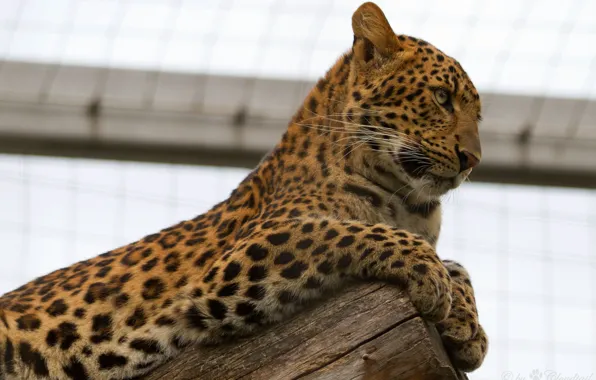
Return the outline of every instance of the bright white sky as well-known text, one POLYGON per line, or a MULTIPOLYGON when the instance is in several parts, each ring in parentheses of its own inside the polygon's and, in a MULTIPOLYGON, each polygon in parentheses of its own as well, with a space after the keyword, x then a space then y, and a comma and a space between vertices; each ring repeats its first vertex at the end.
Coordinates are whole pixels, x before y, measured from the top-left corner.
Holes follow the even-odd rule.
MULTIPOLYGON (((342 52, 350 47, 352 41, 351 14, 361 4, 361 0, 196 0, 169 1, 162 0, 0 0, 0 59, 122 67, 237 75, 313 79, 319 77, 342 52)), ((481 91, 572 97, 596 97, 596 2, 591 0, 450 0, 423 0, 409 1, 377 0, 397 32, 424 38, 459 59, 481 91)))
MULTIPOLYGON (((532 370, 554 370, 562 376, 596 374, 596 263, 594 247, 596 242, 596 191, 513 186, 468 183, 445 199, 445 215, 438 253, 443 257, 460 260, 472 273, 482 322, 491 338, 491 349, 486 363, 471 380, 496 380, 507 370, 526 379, 532 370)), ((247 170, 187 166, 53 158, 42 158, 0 155, 0 240, 2 244, 0 275, 0 294, 37 276, 122 245, 184 219, 194 217, 225 197, 246 174, 247 170)))

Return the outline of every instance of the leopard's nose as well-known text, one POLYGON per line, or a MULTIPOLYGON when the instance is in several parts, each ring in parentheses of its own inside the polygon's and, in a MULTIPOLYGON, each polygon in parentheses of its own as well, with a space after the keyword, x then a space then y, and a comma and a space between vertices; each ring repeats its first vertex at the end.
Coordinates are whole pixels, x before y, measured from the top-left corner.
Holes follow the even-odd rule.
POLYGON ((459 159, 460 165, 460 173, 469 169, 476 167, 480 163, 480 159, 479 155, 475 155, 475 154, 464 149, 460 150, 458 146, 457 151, 457 155, 459 159))

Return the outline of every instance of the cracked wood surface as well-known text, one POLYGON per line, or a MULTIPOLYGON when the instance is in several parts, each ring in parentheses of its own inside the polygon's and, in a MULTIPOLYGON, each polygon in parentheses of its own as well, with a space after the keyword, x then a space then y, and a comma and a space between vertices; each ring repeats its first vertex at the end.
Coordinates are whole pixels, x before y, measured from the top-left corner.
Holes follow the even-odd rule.
POLYGON ((459 380, 466 379, 465 375, 456 372, 452 367, 434 327, 428 325, 420 318, 405 294, 397 288, 379 283, 369 284, 355 284, 327 299, 315 304, 284 322, 275 324, 252 336, 217 346, 202 346, 190 348, 143 379, 188 380, 192 379, 209 380, 253 379, 274 380, 300 379, 319 380, 379 380, 384 379, 423 380, 459 380))

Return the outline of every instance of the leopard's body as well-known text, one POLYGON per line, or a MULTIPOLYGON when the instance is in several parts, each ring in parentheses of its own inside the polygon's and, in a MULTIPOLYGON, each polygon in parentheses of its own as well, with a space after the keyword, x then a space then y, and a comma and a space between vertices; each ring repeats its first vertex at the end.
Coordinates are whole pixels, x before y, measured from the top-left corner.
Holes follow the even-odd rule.
POLYGON ((142 375, 173 356, 185 346, 250 333, 263 324, 281 320, 300 305, 344 284, 349 277, 390 281, 404 287, 422 316, 437 324, 455 366, 468 371, 478 367, 486 354, 488 340, 478 322, 473 291, 467 272, 457 263, 439 260, 434 249, 440 231, 440 196, 461 182, 480 158, 477 128, 480 111, 479 97, 471 81, 457 62, 422 40, 394 34, 380 10, 369 2, 358 9, 353 17, 354 45, 315 86, 291 122, 280 143, 225 201, 213 207, 209 212, 112 251, 43 276, 0 298, 0 379, 122 379, 142 375), (448 107, 435 89, 445 89, 452 97, 448 107))

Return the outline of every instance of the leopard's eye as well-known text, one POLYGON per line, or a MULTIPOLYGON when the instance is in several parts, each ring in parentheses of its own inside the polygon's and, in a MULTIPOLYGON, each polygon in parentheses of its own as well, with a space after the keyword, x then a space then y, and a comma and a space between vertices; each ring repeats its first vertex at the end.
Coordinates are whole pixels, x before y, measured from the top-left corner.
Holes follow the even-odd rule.
POLYGON ((439 88, 434 91, 434 96, 438 104, 442 106, 447 106, 450 101, 450 95, 446 90, 442 88, 439 88))

